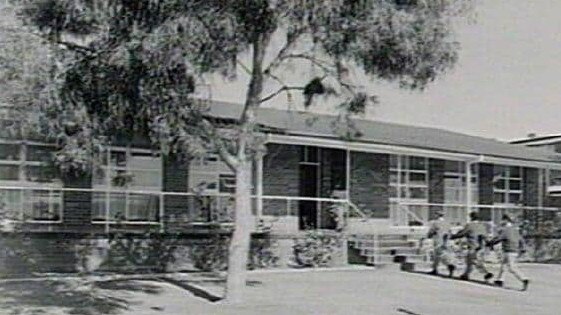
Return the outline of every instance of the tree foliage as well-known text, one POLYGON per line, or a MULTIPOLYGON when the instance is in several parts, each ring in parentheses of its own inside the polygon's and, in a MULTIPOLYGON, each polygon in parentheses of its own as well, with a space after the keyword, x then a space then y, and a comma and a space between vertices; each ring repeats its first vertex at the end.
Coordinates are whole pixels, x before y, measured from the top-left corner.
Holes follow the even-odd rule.
MULTIPOLYGON (((470 1, 450 0, 422 1, 406 0, 264 0, 244 1, 115 0, 107 1, 85 0, 38 0, 27 2, 22 12, 26 22, 35 27, 57 48, 60 57, 56 73, 51 82, 49 98, 43 111, 48 122, 42 123, 43 133, 53 135, 73 156, 82 151, 91 153, 110 136, 133 138, 135 134, 150 132, 155 141, 167 148, 197 153, 210 149, 216 151, 218 146, 225 148, 224 152, 235 156, 237 145, 228 140, 235 139, 236 130, 225 136, 204 119, 209 106, 196 100, 197 92, 209 74, 221 74, 228 78, 234 77, 241 65, 252 75, 255 69, 245 65, 244 57, 254 51, 256 42, 267 47, 269 63, 262 62, 260 72, 264 79, 278 85, 279 93, 302 90, 306 105, 311 106, 318 95, 340 98, 343 112, 363 113, 366 106, 375 103, 375 97, 347 79, 349 68, 358 67, 374 78, 398 82, 401 86, 414 89, 421 88, 451 67, 457 59, 457 46, 450 25, 453 17, 463 12, 470 1), (314 77, 303 87, 294 87, 278 78, 284 64, 300 60, 309 63, 321 70, 321 76, 314 77), (268 47, 272 36, 285 36, 283 47, 268 47)), ((69 156, 60 159, 68 162, 69 156)))

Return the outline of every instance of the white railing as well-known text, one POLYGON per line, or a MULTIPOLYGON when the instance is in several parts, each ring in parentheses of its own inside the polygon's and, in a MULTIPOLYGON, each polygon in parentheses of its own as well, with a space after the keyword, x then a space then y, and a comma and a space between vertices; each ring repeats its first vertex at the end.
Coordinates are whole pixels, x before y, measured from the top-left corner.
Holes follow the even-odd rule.
POLYGON ((394 226, 427 225, 430 219, 430 211, 436 211, 443 212, 445 218, 454 225, 462 225, 466 223, 470 212, 479 211, 483 219, 496 224, 500 223, 503 212, 516 217, 534 212, 553 213, 551 212, 561 213, 561 209, 554 207, 521 206, 509 205, 489 205, 477 204, 469 206, 461 204, 448 204, 415 202, 393 202, 390 208, 390 220, 394 226))
MULTIPOLYGON (((131 189, 107 188, 33 187, 21 186, 0 186, 0 212, 11 219, 31 223, 60 224, 64 222, 65 207, 70 200, 74 203, 88 202, 93 225, 105 225, 107 230, 112 226, 120 224, 137 225, 150 225, 159 226, 163 231, 165 223, 185 223, 196 225, 215 223, 232 224, 235 202, 234 194, 218 193, 171 192, 131 189), (39 196, 36 201, 28 196, 39 196), (87 194, 84 196, 72 196, 72 194, 87 194)), ((259 222, 262 217, 301 217, 300 208, 301 203, 308 203, 316 209, 314 226, 321 228, 329 225, 330 219, 344 220, 348 217, 366 218, 365 214, 349 200, 343 199, 266 195, 261 196, 253 195, 253 212, 259 222), (326 214, 332 218, 325 218, 326 214)))

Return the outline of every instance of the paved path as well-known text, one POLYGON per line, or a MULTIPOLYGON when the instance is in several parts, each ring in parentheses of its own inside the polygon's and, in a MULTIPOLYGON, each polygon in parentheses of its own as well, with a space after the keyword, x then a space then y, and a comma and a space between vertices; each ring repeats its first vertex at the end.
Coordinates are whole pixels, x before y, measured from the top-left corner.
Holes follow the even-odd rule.
MULTIPOLYGON (((506 283, 508 288, 504 289, 473 283, 401 272, 394 267, 365 271, 346 271, 294 273, 273 273, 251 274, 246 305, 229 306, 218 303, 212 304, 185 291, 171 284, 153 281, 130 280, 130 287, 145 288, 138 290, 129 289, 125 286, 116 289, 105 287, 107 295, 124 302, 122 307, 113 309, 115 314, 135 315, 204 314, 323 314, 416 315, 477 315, 481 314, 498 315, 557 315, 561 314, 561 265, 522 265, 522 270, 532 278, 530 289, 526 292, 519 292, 520 284, 513 278, 507 276, 506 283)), ((65 314, 64 310, 55 311, 46 314, 65 314)))

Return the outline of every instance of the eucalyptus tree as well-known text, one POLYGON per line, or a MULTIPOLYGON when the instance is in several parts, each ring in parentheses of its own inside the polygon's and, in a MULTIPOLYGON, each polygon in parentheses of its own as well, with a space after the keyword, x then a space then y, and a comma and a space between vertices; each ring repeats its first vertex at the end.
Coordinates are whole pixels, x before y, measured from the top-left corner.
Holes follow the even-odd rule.
POLYGON ((133 0, 27 0, 22 11, 25 21, 36 28, 58 53, 57 67, 44 94, 42 131, 56 138, 62 149, 57 161, 71 169, 86 169, 90 163, 88 158, 115 134, 131 137, 138 132, 147 132, 159 148, 165 151, 198 155, 210 150, 218 153, 221 158, 236 174, 235 226, 230 244, 226 298, 234 303, 242 299, 246 278, 246 267, 252 223, 251 206, 251 162, 264 148, 256 120, 256 109, 266 102, 282 94, 301 93, 305 107, 318 103, 318 95, 337 100, 344 126, 342 136, 355 136, 351 115, 364 113, 366 106, 376 102, 376 97, 351 79, 348 72, 359 68, 367 77, 396 83, 406 89, 421 89, 454 65, 458 57, 458 44, 454 38, 453 25, 456 17, 465 14, 471 0, 133 0), (201 86, 209 76, 222 76, 234 81, 241 71, 249 77, 240 117, 234 125, 221 125, 208 114, 208 103, 198 98, 201 86), (287 83, 282 74, 293 62, 312 65, 316 72, 302 84, 287 83), (274 90, 266 90, 264 86, 277 86, 274 90), (274 38, 281 38, 281 44, 275 44, 274 38))

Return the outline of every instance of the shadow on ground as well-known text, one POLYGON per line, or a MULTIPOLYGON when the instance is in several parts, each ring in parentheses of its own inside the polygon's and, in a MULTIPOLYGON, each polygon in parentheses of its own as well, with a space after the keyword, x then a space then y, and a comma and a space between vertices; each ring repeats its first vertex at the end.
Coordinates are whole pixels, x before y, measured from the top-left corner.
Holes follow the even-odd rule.
POLYGON ((51 314, 54 309, 61 311, 65 314, 95 315, 100 314, 118 314, 121 310, 126 310, 131 302, 126 298, 126 294, 115 294, 117 293, 136 292, 140 291, 149 294, 158 294, 160 289, 156 286, 135 281, 111 281, 92 283, 75 280, 48 280, 40 281, 8 282, 0 284, 0 307, 4 314, 51 314))
POLYGON ((428 272, 420 271, 408 271, 406 272, 423 275, 429 277, 434 277, 446 279, 453 281, 469 282, 475 284, 477 284, 483 286, 496 287, 494 288, 500 289, 516 291, 521 291, 523 290, 512 287, 508 286, 499 287, 493 284, 492 282, 488 282, 483 280, 479 280, 471 278, 468 280, 462 280, 458 278, 454 277, 450 277, 446 275, 440 274, 435 275, 428 272))

